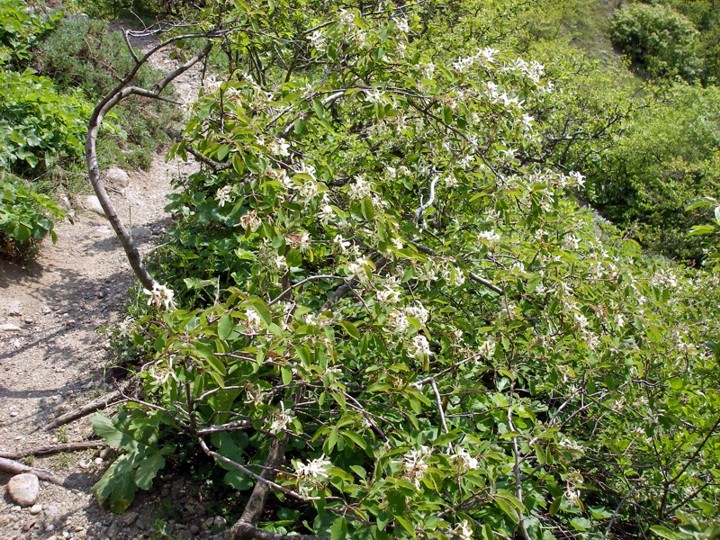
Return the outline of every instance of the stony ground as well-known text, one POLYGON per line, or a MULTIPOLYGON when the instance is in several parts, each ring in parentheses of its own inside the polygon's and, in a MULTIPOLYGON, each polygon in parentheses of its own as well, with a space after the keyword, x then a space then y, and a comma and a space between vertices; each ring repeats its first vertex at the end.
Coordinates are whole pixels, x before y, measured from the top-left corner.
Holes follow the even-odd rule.
MULTIPOLYGON (((23 266, 0 259, 0 452, 16 452, 60 443, 87 440, 93 436, 88 418, 51 431, 44 428, 52 419, 111 390, 106 374, 112 360, 106 329, 123 317, 123 305, 134 280, 121 246, 105 218, 93 211, 85 196, 78 197, 74 219, 57 225, 58 244, 45 243, 36 262, 23 266)), ((43 482, 35 505, 23 509, 12 501, 4 488, 12 475, 0 473, 0 539, 70 539, 195 538, 225 527, 223 518, 207 514, 194 486, 178 480, 158 488, 155 492, 141 496, 125 515, 115 516, 95 503, 90 490, 112 457, 104 451, 90 450, 34 459, 28 463, 69 477, 70 489, 43 482)), ((157 155, 149 172, 128 171, 127 178, 116 172, 107 186, 119 212, 132 227, 133 234, 145 253, 154 246, 169 221, 164 211, 173 176, 188 175, 196 165, 177 162, 166 163, 157 155)), ((199 69, 185 74, 175 85, 180 96, 196 94, 199 83, 199 69)), ((155 59, 155 67, 168 70, 175 65, 165 56, 155 59)))

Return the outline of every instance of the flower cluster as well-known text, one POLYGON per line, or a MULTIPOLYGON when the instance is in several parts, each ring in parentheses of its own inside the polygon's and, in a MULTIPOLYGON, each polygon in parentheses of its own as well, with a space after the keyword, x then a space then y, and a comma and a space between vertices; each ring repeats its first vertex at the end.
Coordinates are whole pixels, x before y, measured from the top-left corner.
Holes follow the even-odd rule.
POLYGON ((169 311, 175 308, 174 295, 174 291, 164 285, 154 282, 153 285, 152 290, 144 289, 143 293, 148 296, 148 305, 153 305, 158 309, 162 309, 169 311))

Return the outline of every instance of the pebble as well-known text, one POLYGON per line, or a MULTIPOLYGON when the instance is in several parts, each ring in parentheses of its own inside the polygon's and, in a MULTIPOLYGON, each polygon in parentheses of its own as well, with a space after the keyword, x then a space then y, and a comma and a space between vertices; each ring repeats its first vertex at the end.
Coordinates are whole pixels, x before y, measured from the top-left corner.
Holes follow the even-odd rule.
POLYGON ((39 496, 40 486, 38 477, 33 474, 28 473, 24 473, 12 477, 8 483, 7 488, 8 494, 12 500, 16 502, 21 506, 29 506, 33 505, 39 496))
POLYGON ((103 209, 97 196, 93 195, 86 197, 86 205, 87 209, 103 217, 106 217, 103 209))
POLYGON ((9 323, 3 323, 5 324, 0 324, 0 331, 7 332, 17 331, 21 331, 21 328, 16 325, 9 323))
POLYGON ((42 513, 43 508, 42 504, 35 504, 30 508, 29 512, 34 515, 39 514, 41 511, 42 513))

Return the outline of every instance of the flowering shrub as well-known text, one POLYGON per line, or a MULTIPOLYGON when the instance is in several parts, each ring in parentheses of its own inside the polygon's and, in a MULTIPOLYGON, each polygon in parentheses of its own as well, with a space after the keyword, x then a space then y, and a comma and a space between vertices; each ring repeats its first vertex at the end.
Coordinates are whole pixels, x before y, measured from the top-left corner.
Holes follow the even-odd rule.
MULTIPOLYGON (((185 437, 222 468, 225 481, 249 501, 238 527, 256 526, 278 535, 295 532, 340 538, 511 538, 592 537, 601 531, 664 532, 670 527, 701 530, 713 515, 717 491, 718 371, 713 341, 719 325, 702 311, 716 312, 718 279, 645 258, 635 242, 598 229, 592 214, 578 208, 571 196, 585 182, 582 173, 553 170, 537 159, 543 142, 534 115, 554 89, 542 66, 487 47, 461 52, 422 40, 420 19, 411 11, 384 4, 367 13, 329 3, 248 6, 240 2, 228 17, 248 24, 226 41, 250 59, 244 70, 212 85, 200 99, 174 154, 200 154, 207 167, 184 181, 171 206, 177 217, 171 237, 154 261, 154 273, 166 288, 148 292, 153 307, 136 322, 135 333, 155 349, 138 374, 153 408, 141 441, 185 437), (278 504, 266 507, 267 491, 275 493, 278 504)), ((120 510, 131 502, 127 482, 111 473, 102 480, 102 499, 115 492, 120 510)), ((143 457, 127 443, 124 461, 142 470, 143 457)), ((140 402, 127 411, 141 427, 148 411, 140 402)), ((149 467, 153 476, 165 461, 155 457, 149 467)))

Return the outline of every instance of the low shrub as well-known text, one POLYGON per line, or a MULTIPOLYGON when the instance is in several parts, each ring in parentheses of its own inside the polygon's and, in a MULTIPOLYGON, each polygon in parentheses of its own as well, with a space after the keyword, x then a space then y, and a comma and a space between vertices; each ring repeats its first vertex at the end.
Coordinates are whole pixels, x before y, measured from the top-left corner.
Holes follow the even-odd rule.
POLYGON ((32 191, 19 179, 12 177, 2 178, 2 186, 0 190, 0 253, 13 259, 26 260, 32 260, 37 254, 39 246, 43 239, 49 235, 54 243, 57 239, 54 229, 52 218, 59 219, 65 216, 64 212, 49 196, 32 191))
POLYGON ((32 58, 31 50, 49 30, 53 28, 61 16, 59 12, 51 13, 47 16, 34 10, 23 0, 1 0, 0 5, 0 64, 10 64, 16 67, 24 67, 32 58))
POLYGON ((611 37, 613 44, 630 57, 633 62, 654 77, 668 77, 679 76, 686 80, 691 81, 698 79, 702 73, 702 62, 698 54, 698 33, 691 21, 668 6, 641 4, 632 4, 617 11, 611 22, 611 37))
POLYGON ((45 171, 62 156, 79 158, 82 154, 84 136, 86 129, 86 119, 90 113, 91 106, 78 91, 68 95, 60 94, 50 79, 35 74, 29 70, 21 73, 6 71, 0 72, 0 89, 3 99, 0 103, 0 168, 7 169, 20 173, 31 171, 35 174, 45 171))
MULTIPOLYGON (((92 102, 96 102, 116 85, 119 77, 124 77, 133 67, 134 61, 130 55, 120 32, 112 31, 107 22, 83 18, 64 19, 38 48, 35 63, 37 69, 57 82, 59 87, 67 91, 80 87, 92 102)), ((147 155, 159 150, 170 141, 162 129, 180 118, 176 107, 153 100, 131 98, 116 109, 117 123, 121 128, 100 145, 108 164, 112 163, 124 167, 147 169, 151 162, 147 155)), ((136 85, 150 88, 163 77, 158 71, 146 66, 139 71, 136 80, 136 85)))

